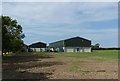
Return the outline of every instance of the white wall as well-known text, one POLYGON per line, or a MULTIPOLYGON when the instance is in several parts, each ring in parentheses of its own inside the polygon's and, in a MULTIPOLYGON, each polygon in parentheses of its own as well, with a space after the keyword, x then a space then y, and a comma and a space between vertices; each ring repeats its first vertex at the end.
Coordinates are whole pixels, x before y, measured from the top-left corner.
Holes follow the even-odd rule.
POLYGON ((66 48, 66 52, 74 52, 74 48, 66 48))
POLYGON ((83 51, 86 52, 91 52, 91 47, 83 47, 83 51))
POLYGON ((33 52, 45 52, 46 50, 46 48, 29 48, 33 50, 33 52))
POLYGON ((65 48, 65 52, 91 52, 91 47, 63 47, 65 48))

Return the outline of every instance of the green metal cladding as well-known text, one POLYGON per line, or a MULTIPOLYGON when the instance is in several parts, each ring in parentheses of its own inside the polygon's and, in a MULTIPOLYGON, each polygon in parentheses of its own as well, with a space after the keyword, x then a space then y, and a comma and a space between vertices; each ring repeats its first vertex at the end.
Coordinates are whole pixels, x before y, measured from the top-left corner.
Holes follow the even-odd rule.
POLYGON ((56 47, 54 48, 59 47, 91 47, 91 41, 81 37, 75 37, 71 38, 59 41, 55 42, 49 44, 49 47, 56 47))

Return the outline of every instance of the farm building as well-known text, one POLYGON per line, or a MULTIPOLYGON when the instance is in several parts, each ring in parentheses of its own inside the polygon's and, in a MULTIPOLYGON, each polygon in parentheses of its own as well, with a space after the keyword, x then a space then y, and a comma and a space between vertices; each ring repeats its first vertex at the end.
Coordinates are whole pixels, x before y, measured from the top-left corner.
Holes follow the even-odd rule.
POLYGON ((79 37, 75 37, 71 38, 59 41, 51 43, 49 45, 50 50, 54 51, 63 52, 91 52, 91 41, 87 39, 79 37))
POLYGON ((47 44, 46 43, 38 42, 36 43, 32 43, 34 44, 29 45, 29 49, 33 51, 34 52, 45 52, 46 50, 46 46, 47 44))

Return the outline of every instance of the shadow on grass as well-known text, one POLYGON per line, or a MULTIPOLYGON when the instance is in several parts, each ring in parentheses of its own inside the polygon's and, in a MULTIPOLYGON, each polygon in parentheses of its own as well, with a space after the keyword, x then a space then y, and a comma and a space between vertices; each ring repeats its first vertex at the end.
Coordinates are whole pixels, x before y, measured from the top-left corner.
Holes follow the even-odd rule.
POLYGON ((26 79, 36 79, 35 81, 43 80, 45 79, 49 79, 49 77, 48 76, 53 74, 53 72, 54 70, 49 72, 49 71, 44 72, 42 71, 38 71, 43 69, 40 68, 49 67, 55 65, 61 65, 64 63, 60 62, 45 62, 40 60, 45 59, 55 58, 53 56, 49 55, 33 55, 29 56, 6 56, 2 58, 3 62, 2 60, 2 68, 3 66, 2 71, 2 76, 3 80, 1 81, 11 81, 9 80, 14 81, 14 80, 17 81, 19 80, 15 80, 17 79, 21 79, 20 81, 29 81, 26 79), (36 70, 34 71, 29 71, 27 70, 32 68, 37 68, 33 70, 36 70), (21 70, 22 68, 22 72, 21 70), (38 69, 40 70, 37 70, 38 69), (22 80, 23 79, 25 80, 22 80))
POLYGON ((16 55, 12 56, 6 56, 2 57, 2 62, 5 63, 10 63, 8 62, 13 63, 11 62, 16 63, 23 62, 36 61, 39 59, 43 59, 54 58, 52 55, 29 55, 25 56, 23 55, 19 56, 16 55))

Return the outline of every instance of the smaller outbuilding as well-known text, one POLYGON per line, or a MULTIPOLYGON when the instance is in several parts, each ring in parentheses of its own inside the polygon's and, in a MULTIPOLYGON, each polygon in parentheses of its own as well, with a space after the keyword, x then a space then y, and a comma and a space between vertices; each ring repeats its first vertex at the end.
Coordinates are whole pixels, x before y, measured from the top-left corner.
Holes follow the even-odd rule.
POLYGON ((38 43, 34 43, 30 45, 29 46, 29 50, 33 52, 45 52, 46 50, 46 45, 48 44, 41 42, 36 42, 38 43))

